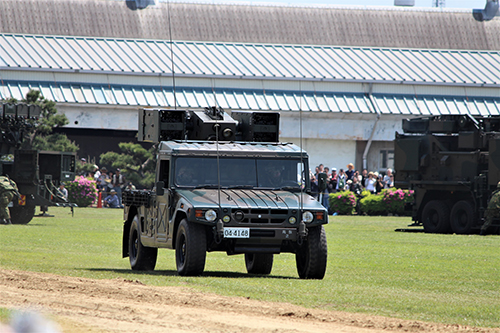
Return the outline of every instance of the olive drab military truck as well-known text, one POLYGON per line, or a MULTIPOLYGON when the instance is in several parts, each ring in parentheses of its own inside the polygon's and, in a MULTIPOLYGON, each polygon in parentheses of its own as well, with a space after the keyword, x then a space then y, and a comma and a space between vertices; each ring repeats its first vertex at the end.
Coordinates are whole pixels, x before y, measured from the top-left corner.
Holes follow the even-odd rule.
POLYGON ((75 167, 76 153, 70 152, 64 152, 29 150, 19 149, 26 134, 40 115, 40 107, 34 105, 4 103, 0 109, 0 175, 7 176, 17 184, 20 196, 13 199, 9 207, 12 224, 28 224, 34 216, 36 207, 39 206, 43 212, 49 206, 77 207, 76 205, 57 195, 56 190, 60 182, 75 180, 75 167))
MULTIPOLYGON (((432 233, 449 233, 466 234, 477 232, 484 222, 484 214, 491 196, 500 180, 500 117, 486 117, 463 115, 443 115, 403 120, 404 135, 396 133, 395 146, 395 186, 415 190, 415 199, 412 210, 412 218, 416 225, 423 225, 424 231, 432 233)), ((490 231, 498 232, 499 221, 495 219, 490 231)))
POLYGON ((296 145, 278 142, 279 124, 279 112, 234 112, 230 115, 219 108, 208 108, 199 111, 185 110, 144 109, 139 111, 139 141, 153 142, 157 144, 156 187, 152 190, 139 190, 125 191, 123 195, 124 212, 123 257, 129 257, 132 270, 153 270, 156 264, 158 248, 175 249, 177 270, 180 275, 200 275, 204 270, 207 251, 221 251, 231 255, 243 254, 248 274, 270 274, 273 263, 273 256, 282 252, 295 253, 299 277, 305 279, 323 279, 327 261, 327 247, 325 231, 323 225, 327 223, 327 211, 310 194, 308 155, 296 145))

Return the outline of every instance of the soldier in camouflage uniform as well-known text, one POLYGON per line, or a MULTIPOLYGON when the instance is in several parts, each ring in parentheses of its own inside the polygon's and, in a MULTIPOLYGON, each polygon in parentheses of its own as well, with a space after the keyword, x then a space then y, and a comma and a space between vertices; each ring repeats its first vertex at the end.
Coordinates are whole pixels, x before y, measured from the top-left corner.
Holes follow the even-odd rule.
POLYGON ((500 217, 500 181, 497 185, 497 190, 493 193, 491 198, 488 204, 487 210, 485 211, 485 215, 484 215, 486 219, 485 223, 482 225, 480 235, 485 235, 488 228, 491 225, 494 218, 500 217))
POLYGON ((0 176, 0 224, 11 224, 10 214, 8 207, 9 204, 15 196, 19 196, 18 188, 15 182, 4 176, 0 176))

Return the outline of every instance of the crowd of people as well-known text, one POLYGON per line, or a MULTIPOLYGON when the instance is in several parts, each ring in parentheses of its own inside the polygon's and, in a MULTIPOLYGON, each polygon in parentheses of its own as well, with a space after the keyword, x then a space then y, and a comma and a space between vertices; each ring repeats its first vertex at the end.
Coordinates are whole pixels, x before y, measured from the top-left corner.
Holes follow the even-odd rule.
POLYGON ((96 165, 94 165, 94 169, 91 173, 83 176, 89 177, 93 177, 96 183, 97 190, 102 193, 103 201, 102 203, 103 207, 114 208, 123 208, 122 199, 122 192, 127 189, 134 190, 136 189, 132 183, 127 181, 119 168, 116 169, 114 173, 110 171, 105 167, 100 168, 96 165))
POLYGON ((368 171, 367 169, 363 169, 361 173, 355 169, 353 163, 349 163, 346 170, 340 168, 337 173, 336 167, 331 169, 321 164, 315 168, 315 173, 311 173, 311 190, 314 197, 321 202, 324 207, 328 209, 329 205, 328 198, 330 193, 334 193, 338 191, 343 191, 350 190, 358 196, 365 190, 375 194, 380 192, 385 188, 390 188, 394 186, 394 177, 392 168, 387 169, 385 175, 377 172, 368 171), (322 177, 326 182, 326 188, 321 189, 319 180, 322 177))

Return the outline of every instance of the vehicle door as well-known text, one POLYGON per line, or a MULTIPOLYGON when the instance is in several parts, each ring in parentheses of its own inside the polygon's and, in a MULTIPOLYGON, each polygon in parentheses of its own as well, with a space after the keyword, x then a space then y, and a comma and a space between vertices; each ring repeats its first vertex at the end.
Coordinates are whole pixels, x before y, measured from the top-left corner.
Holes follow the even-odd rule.
POLYGON ((170 163, 170 159, 161 159, 158 164, 159 170, 157 170, 158 177, 158 181, 156 185, 157 196, 156 207, 157 211, 155 240, 157 243, 161 243, 166 244, 168 238, 169 211, 169 203, 171 199, 170 197, 171 195, 169 189, 170 163))

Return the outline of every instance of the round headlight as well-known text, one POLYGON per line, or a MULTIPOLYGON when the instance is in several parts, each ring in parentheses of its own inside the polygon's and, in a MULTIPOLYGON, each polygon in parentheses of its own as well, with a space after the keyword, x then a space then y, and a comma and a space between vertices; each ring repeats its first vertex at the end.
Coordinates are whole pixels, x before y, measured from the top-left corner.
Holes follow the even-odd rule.
POLYGON ((226 139, 230 138, 233 134, 233 131, 229 128, 225 128, 223 131, 223 137, 226 139))
POLYGON ((303 213, 302 218, 305 223, 309 223, 313 221, 314 217, 312 213, 309 211, 307 211, 303 213))
POLYGON ((222 219, 224 223, 226 223, 230 222, 231 219, 229 215, 224 215, 222 219))
POLYGON ((216 220, 217 216, 216 212, 214 210, 210 209, 205 212, 205 219, 210 222, 212 222, 216 220))
POLYGON ((290 219, 288 220, 290 224, 295 224, 297 220, 296 217, 292 216, 288 218, 290 219))

